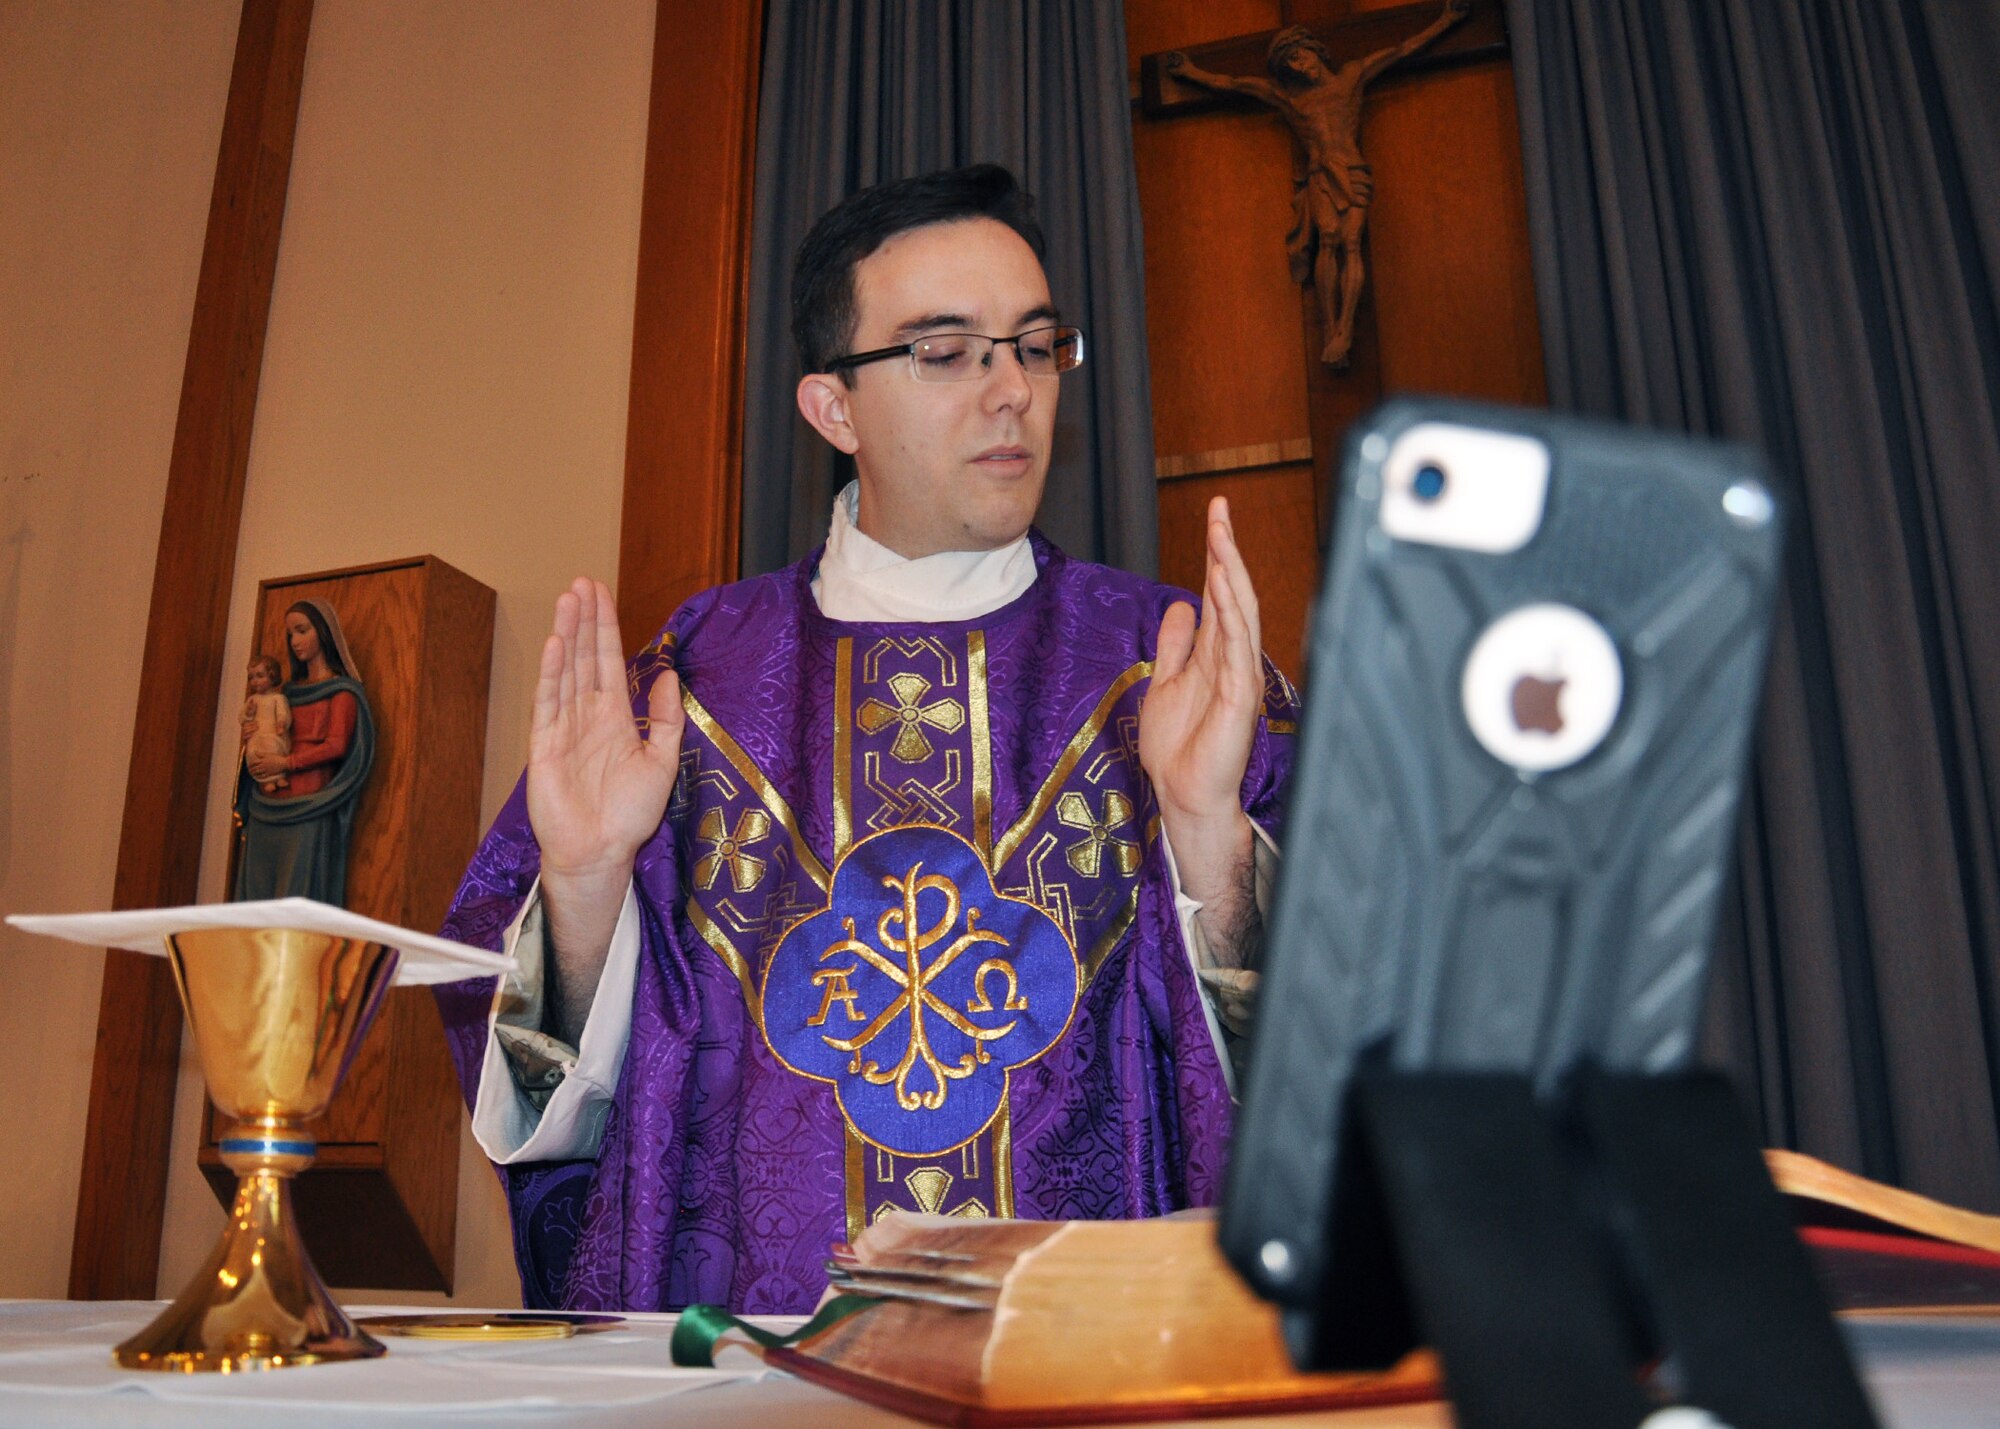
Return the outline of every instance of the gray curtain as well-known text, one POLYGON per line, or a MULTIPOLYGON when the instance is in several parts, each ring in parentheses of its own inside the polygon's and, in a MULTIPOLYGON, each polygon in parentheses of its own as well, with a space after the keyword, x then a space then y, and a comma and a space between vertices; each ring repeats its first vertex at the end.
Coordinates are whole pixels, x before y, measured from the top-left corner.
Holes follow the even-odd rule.
POLYGON ((985 160, 1008 166, 1035 195, 1049 247, 1047 268, 1055 301, 1088 334, 1088 363, 1062 379, 1055 457, 1037 525, 1069 553, 1152 576, 1157 572, 1157 519, 1144 310, 1142 235, 1132 154, 1123 12, 1118 0, 773 0, 767 15, 756 168, 745 411, 742 572, 758 574, 797 559, 824 539, 832 495, 841 480, 832 451, 798 416, 793 395, 801 372, 788 327, 792 256, 814 220, 845 195, 881 181, 985 160))
POLYGON ((1707 1047, 1742 1082, 1769 1140, 1962 1205, 2000 1211, 2000 862, 2000 311, 1994 279, 2000 272, 2000 10, 1975 0, 1509 0, 1538 288, 1552 402, 1560 407, 1748 441, 1768 451, 1792 495, 1788 567, 1731 905, 1724 914, 1707 1047))

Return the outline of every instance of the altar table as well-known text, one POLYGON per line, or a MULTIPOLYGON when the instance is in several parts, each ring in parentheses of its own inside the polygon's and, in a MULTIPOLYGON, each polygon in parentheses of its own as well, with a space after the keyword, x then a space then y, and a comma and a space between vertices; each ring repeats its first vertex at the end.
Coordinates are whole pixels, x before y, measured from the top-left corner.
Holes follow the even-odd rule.
MULTIPOLYGON (((675 1317, 637 1314, 615 1330, 560 1340, 475 1343, 389 1338, 383 1359, 243 1375, 179 1375, 122 1371, 111 1365, 110 1348, 158 1313, 158 1303, 0 1301, 0 1429, 45 1425, 136 1426, 269 1425, 292 1429, 359 1424, 454 1429, 457 1425, 624 1429, 628 1426, 869 1426, 910 1422, 764 1367, 748 1349, 724 1349, 717 1370, 677 1369, 667 1353, 675 1317)), ((2000 1424, 2000 1318, 1864 1318, 1847 1324, 1888 1429, 1989 1429, 2000 1424)), ((1333 1429, 1450 1429, 1448 1413, 1436 1405, 1202 1423, 1274 1426, 1321 1424, 1333 1429)), ((410 1313, 406 1307, 349 1306, 353 1315, 410 1313)), ((774 1329, 798 1323, 771 1318, 774 1329)))

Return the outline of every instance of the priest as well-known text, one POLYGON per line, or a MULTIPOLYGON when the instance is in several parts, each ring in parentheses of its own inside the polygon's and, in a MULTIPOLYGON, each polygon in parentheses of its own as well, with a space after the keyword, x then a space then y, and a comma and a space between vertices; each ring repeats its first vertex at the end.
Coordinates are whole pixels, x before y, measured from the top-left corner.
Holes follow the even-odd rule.
POLYGON ((650 1311, 709 1301, 747 1312, 805 1312, 824 1289, 829 1249, 897 1209, 965 1216, 1142 1217, 1217 1200, 1227 1153, 1233 1086, 1227 1045, 1253 977, 1296 718, 1296 693, 1260 654, 1257 603, 1221 500, 1211 506, 1201 614, 1185 593, 1064 555, 1031 527, 1048 468, 1063 375, 1085 361, 1086 337, 1055 306, 1031 199, 1002 168, 977 166, 865 189, 823 216, 799 250, 792 292, 801 413, 854 464, 858 479, 834 500, 826 545, 791 568, 696 595, 627 663, 607 588, 581 579, 560 597, 538 675, 527 772, 467 870, 445 933, 520 957, 520 978, 445 988, 439 996, 482 1146, 503 1170, 529 1304, 650 1311))

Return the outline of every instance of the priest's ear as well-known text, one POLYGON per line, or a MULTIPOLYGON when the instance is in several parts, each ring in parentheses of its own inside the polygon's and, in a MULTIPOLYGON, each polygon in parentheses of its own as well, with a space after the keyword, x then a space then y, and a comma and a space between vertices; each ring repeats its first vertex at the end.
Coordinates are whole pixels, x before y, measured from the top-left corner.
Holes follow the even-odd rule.
POLYGON ((797 389, 797 404, 802 415, 816 431, 839 451, 851 456, 858 450, 859 442, 852 423, 850 390, 835 374, 815 373, 803 377, 797 389))

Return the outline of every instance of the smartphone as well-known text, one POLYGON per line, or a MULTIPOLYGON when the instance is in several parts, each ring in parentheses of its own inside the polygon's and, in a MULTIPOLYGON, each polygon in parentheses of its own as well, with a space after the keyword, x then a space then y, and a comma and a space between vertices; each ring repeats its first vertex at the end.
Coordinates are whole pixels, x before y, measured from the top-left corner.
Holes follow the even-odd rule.
POLYGON ((1780 512, 1763 462, 1749 450, 1530 411, 1439 400, 1394 400, 1359 423, 1346 441, 1335 542, 1313 620, 1303 721, 1248 1074, 1220 1227, 1224 1251, 1256 1291, 1283 1308, 1292 1345, 1315 1344, 1309 1321, 1328 1275, 1326 1221, 1347 1082, 1363 1057, 1393 1068, 1518 1071, 1545 1088, 1585 1057, 1611 1069, 1675 1069, 1693 1048, 1763 666, 1780 554, 1780 512))

